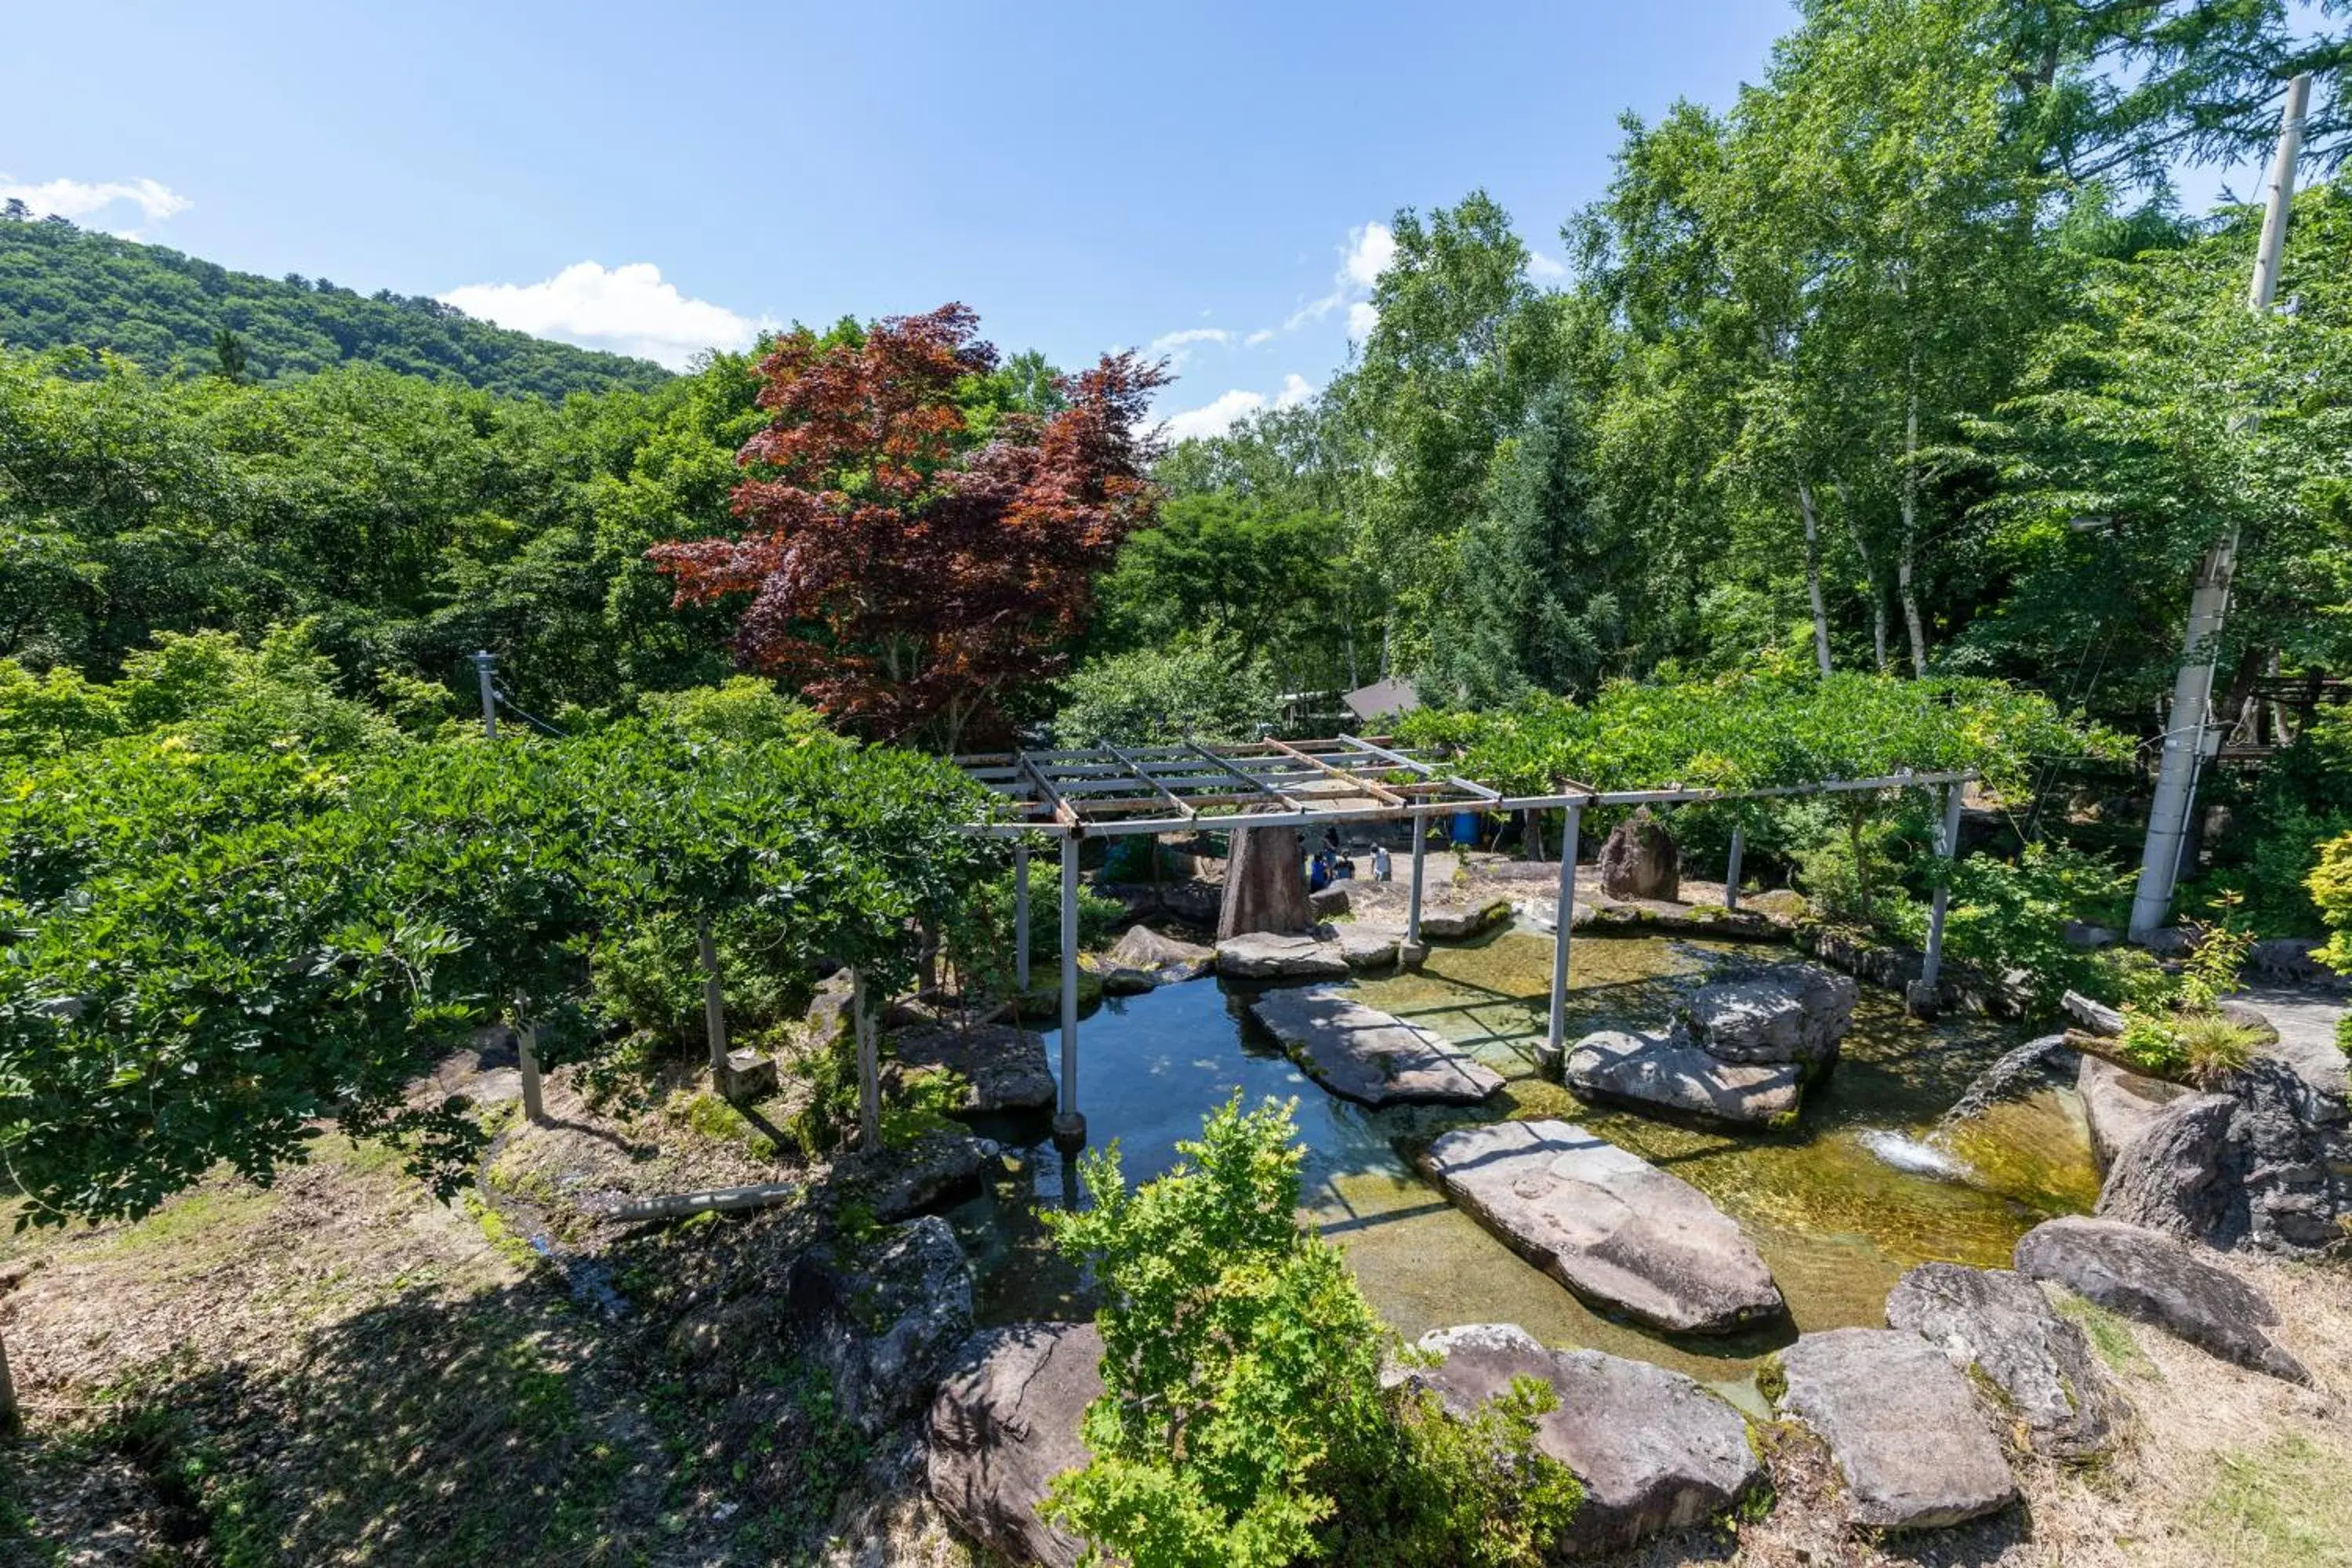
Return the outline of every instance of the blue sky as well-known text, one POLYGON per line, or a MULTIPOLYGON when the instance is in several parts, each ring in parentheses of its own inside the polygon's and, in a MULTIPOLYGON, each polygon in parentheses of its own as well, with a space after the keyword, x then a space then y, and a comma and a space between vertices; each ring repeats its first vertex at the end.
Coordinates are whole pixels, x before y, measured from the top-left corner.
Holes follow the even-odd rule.
POLYGON ((1552 258, 1561 220, 1601 189, 1623 110, 1653 118, 1681 95, 1720 105, 1754 77, 1794 13, 1778 0, 1573 0, 1549 5, 861 5, 737 6, 419 3, 167 5, 16 1, 8 23, 11 67, 0 103, 0 184, 47 209, 245 269, 446 297, 507 325, 669 360, 777 322, 920 310, 960 298, 1005 349, 1034 346, 1070 367, 1111 346, 1163 345, 1182 375, 1160 404, 1181 434, 1320 385, 1342 362, 1390 215, 1487 188, 1552 258))

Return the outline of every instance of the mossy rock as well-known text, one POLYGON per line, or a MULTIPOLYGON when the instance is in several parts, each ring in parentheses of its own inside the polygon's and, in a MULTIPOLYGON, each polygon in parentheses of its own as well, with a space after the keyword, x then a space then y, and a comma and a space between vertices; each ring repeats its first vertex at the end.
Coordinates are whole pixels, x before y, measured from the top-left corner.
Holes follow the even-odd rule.
MULTIPOLYGON (((1060 987, 1057 977, 1054 982, 1035 986, 1013 997, 1016 1016, 1023 1021, 1058 1022, 1060 1015, 1060 987)), ((1104 995, 1104 985, 1101 977, 1081 965, 1078 971, 1076 986, 1078 1005, 1082 1013, 1097 1005, 1104 995)))

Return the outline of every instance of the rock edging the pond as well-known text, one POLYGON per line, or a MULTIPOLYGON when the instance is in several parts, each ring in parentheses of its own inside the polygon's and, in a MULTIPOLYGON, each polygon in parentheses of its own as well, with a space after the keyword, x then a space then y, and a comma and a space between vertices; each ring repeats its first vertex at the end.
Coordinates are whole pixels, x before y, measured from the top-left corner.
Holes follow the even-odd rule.
POLYGON ((1724 1334, 1786 1312, 1785 1304, 1759 1253, 1739 1226, 1695 1187, 1580 1127, 1556 1121, 1505 1121, 1456 1130, 1434 1141, 1419 1157, 1420 1167, 1451 1199, 1530 1261, 1581 1297, 1667 1331, 1724 1334))
POLYGON ((1350 972, 1339 942, 1310 934, 1250 933, 1225 939, 1216 943, 1216 973, 1231 978, 1259 980, 1343 978, 1350 972))
POLYGON ((1997 1510, 2013 1500, 2018 1491, 2000 1446, 1986 1429, 1973 1389, 1939 1348, 1909 1331, 1850 1328, 1802 1335, 1779 1356, 1781 1409, 1822 1437, 1847 1488, 1849 1518, 1857 1525, 1893 1531, 1956 1525, 1997 1510))
POLYGON ((1217 955, 1213 948, 1175 939, 1140 924, 1129 928, 1106 952, 1081 954, 1080 964, 1100 977, 1106 995, 1141 994, 1162 985, 1185 982, 1209 973, 1217 955))
POLYGON ((1251 1005, 1250 1013, 1312 1078, 1336 1095, 1373 1108, 1397 1103, 1476 1105, 1503 1087, 1504 1079, 1435 1032, 1375 1009, 1336 987, 1318 986, 1272 990, 1251 1005))
POLYGON ((1455 1418, 1472 1417, 1479 1406, 1509 1392, 1514 1377, 1527 1376, 1550 1385, 1558 1405, 1538 1420, 1534 1447, 1574 1473, 1586 1496, 1557 1550, 1580 1554, 1622 1549, 1652 1535, 1700 1524, 1738 1506, 1763 1479, 1763 1468, 1749 1443, 1745 1417, 1692 1379, 1664 1367, 1591 1351, 1549 1351, 1517 1324, 1480 1324, 1442 1329, 1423 1336, 1416 1348, 1439 1359, 1434 1366, 1394 1370, 1390 1379, 1427 1388, 1455 1418))
POLYGON ((2019 1272, 2063 1286, 2095 1304, 2157 1327, 2236 1364, 2303 1385, 2312 1383, 2309 1372, 2263 1331, 2281 1321, 2267 1295, 2234 1275, 2203 1261, 2180 1241, 2119 1220, 2065 1215, 2040 1225, 2017 1242, 2014 1260, 2019 1272))
POLYGON ((2116 1447, 2129 1415, 2128 1403, 2097 1360, 2081 1327, 2059 1315, 2039 1284, 2019 1273, 1930 1262, 1909 1269, 1888 1297, 1885 1309, 1888 1327, 1920 1333, 1962 1371, 1972 1367, 1995 1386, 2034 1451, 2057 1459, 2078 1460, 2102 1456, 2116 1447))
POLYGON ((1078 1433, 1085 1408, 1105 1391, 1099 1369, 1104 1352, 1099 1331, 1090 1323, 1019 1323, 984 1331, 963 1342, 930 1406, 926 1482, 930 1496, 960 1531, 1012 1562, 1073 1568, 1084 1553, 1083 1542, 1037 1517, 1054 1478, 1087 1464, 1089 1455, 1078 1433))

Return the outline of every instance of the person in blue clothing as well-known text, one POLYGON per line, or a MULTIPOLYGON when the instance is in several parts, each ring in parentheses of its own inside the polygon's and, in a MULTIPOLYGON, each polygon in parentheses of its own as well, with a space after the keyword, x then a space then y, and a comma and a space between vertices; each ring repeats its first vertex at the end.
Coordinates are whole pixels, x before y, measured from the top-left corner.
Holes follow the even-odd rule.
POLYGON ((1308 874, 1309 892, 1319 891, 1328 886, 1331 879, 1331 860, 1328 852, 1318 850, 1309 862, 1308 874))

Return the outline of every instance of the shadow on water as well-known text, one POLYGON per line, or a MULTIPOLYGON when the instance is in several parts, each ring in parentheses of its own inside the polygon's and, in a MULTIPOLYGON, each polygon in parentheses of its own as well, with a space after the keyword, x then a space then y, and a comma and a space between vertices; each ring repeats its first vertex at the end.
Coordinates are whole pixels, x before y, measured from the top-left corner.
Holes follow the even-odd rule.
MULTIPOLYGON (((1995 1110, 1952 1147, 1967 1180, 1882 1159, 1888 1134, 1923 1138, 1977 1073, 2015 1042, 2012 1032, 1978 1019, 1921 1024, 1886 998, 1866 991, 1835 1071, 1813 1090, 1799 1130, 1778 1137, 1700 1130, 1585 1103, 1536 1070, 1549 980, 1550 939, 1507 929, 1474 943, 1434 950, 1423 971, 1358 980, 1365 1002, 1446 1035, 1507 1078, 1507 1089, 1483 1108, 1368 1110, 1327 1095, 1285 1058, 1245 1015, 1259 988, 1205 980, 1109 1003, 1082 1027, 1079 1101, 1097 1148, 1117 1139, 1129 1182, 1165 1173, 1207 1111, 1234 1096, 1297 1100, 1306 1218, 1347 1254, 1370 1300, 1403 1335, 1466 1321, 1516 1321, 1549 1343, 1583 1345, 1662 1363, 1726 1387, 1746 1382, 1756 1360, 1791 1338, 1791 1323, 1721 1340, 1660 1335, 1591 1310, 1444 1199, 1409 1163, 1408 1153, 1450 1128, 1502 1115, 1567 1118, 1692 1182, 1742 1224, 1773 1268, 1799 1331, 1880 1322, 1885 1296, 1904 1269, 1927 1259, 2000 1265, 2021 1233, 2047 1215, 2086 1207, 2097 1190, 2078 1105, 2053 1090, 1995 1110)), ((1075 1170, 1032 1128, 1009 1138, 1006 1166, 986 1193, 949 1215, 975 1258, 984 1321, 1085 1315, 1094 1306, 1078 1274, 1054 1255, 1038 1211, 1077 1199, 1075 1170)), ((1753 948, 1652 937, 1579 937, 1573 949, 1569 1033, 1662 1020, 1675 992, 1730 954, 1753 960, 1753 948)))

